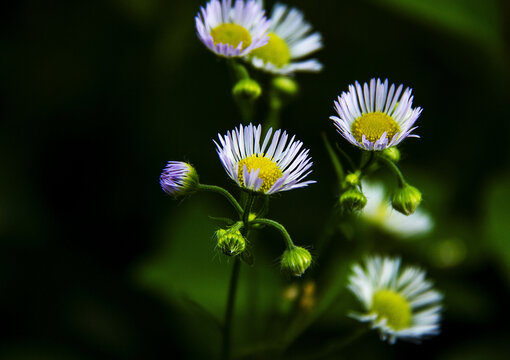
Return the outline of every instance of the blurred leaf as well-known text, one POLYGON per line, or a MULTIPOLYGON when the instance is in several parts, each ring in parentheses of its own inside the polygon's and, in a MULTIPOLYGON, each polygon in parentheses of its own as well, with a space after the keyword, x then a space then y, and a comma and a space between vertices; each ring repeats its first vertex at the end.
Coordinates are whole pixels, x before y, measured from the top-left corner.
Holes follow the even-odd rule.
POLYGON ((501 52, 504 46, 502 9, 500 7, 500 2, 496 0, 421 0, 370 0, 372 2, 389 7, 397 11, 425 22, 430 26, 438 26, 457 34, 468 38, 477 42, 489 50, 501 52))

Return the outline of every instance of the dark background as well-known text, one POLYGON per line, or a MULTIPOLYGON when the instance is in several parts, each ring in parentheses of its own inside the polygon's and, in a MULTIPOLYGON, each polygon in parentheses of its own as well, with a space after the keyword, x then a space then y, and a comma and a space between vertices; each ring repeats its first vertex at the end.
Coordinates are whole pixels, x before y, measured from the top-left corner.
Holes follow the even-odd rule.
MULTIPOLYGON (((205 48, 195 36, 194 17, 204 1, 110 0, 106 1, 40 1, 16 2, 2 12, 1 58, 0 187, 0 357, 7 359, 57 359, 214 358, 221 338, 204 308, 218 318, 222 317, 230 262, 215 253, 212 232, 219 226, 206 215, 232 215, 224 201, 208 193, 175 203, 161 191, 157 179, 167 160, 188 160, 197 168, 202 181, 236 190, 222 169, 211 139, 241 123, 231 95, 232 84, 225 64, 205 48)), ((374 251, 404 254, 406 260, 424 265, 446 296, 443 334, 420 345, 400 343, 393 347, 380 342, 374 333, 343 351, 346 358, 504 359, 508 349, 510 250, 510 194, 508 90, 508 3, 504 1, 448 0, 289 1, 323 34, 325 48, 316 55, 326 66, 320 74, 298 74, 301 93, 283 112, 283 127, 303 141, 313 156, 316 185, 284 194, 273 202, 271 214, 286 225, 297 243, 312 247, 321 227, 335 203, 335 178, 321 139, 321 131, 347 149, 353 148, 336 134, 328 116, 333 115, 332 102, 351 83, 379 77, 414 88, 415 105, 425 108, 418 122, 421 139, 407 139, 401 148, 404 158, 401 165, 411 182, 424 192, 424 206, 436 221, 434 233, 414 242, 403 242, 375 233, 374 251)), ((248 318, 242 290, 237 328, 240 343, 246 345, 264 332, 261 323, 275 315, 270 307, 281 288, 293 282, 279 274, 277 260, 284 248, 277 235, 268 230, 260 240, 259 262, 244 274, 261 278, 259 318, 248 318)), ((300 338, 290 356, 349 332, 355 324, 344 316, 348 309, 334 304, 300 338)), ((340 240, 333 246, 339 257, 319 265, 310 273, 328 279, 331 263, 342 263, 340 240)), ((338 295, 338 303, 355 304, 346 291, 338 295)), ((258 110, 264 116, 264 97, 258 110)))

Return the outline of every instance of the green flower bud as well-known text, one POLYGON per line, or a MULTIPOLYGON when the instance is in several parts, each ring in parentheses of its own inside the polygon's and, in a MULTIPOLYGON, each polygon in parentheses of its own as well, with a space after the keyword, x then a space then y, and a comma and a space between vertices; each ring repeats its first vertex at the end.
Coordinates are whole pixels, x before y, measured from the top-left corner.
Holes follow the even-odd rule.
POLYGON ((298 83, 291 78, 283 76, 280 76, 273 79, 273 85, 275 89, 284 94, 291 96, 295 95, 298 93, 299 89, 298 83))
POLYGON ((365 206, 367 202, 366 196, 356 188, 351 188, 344 192, 340 197, 339 202, 342 207, 351 211, 355 211, 362 210, 365 206))
POLYGON ((232 90, 234 97, 244 100, 255 100, 261 95, 262 91, 261 86, 254 80, 249 78, 245 78, 238 81, 234 86, 232 90))
POLYGON ((225 255, 230 256, 236 256, 244 252, 246 248, 246 241, 240 231, 239 231, 242 226, 242 222, 239 222, 229 228, 225 229, 220 229, 216 231, 217 246, 225 255))
POLYGON ((345 183, 350 187, 352 187, 357 186, 360 182, 360 173, 358 172, 354 172, 356 173, 350 173, 345 176, 345 183))
POLYGON ((422 194, 417 188, 405 183, 403 187, 398 189, 393 195, 392 200, 392 207, 396 210, 400 212, 405 215, 409 215, 413 214, 416 209, 422 201, 422 194))
POLYGON ((299 277, 303 274, 310 265, 312 260, 311 255, 309 251, 301 247, 294 246, 293 248, 285 250, 285 251, 281 259, 281 270, 291 275, 299 277))
POLYGON ((381 154, 382 156, 391 161, 397 163, 400 159, 400 151, 394 146, 392 147, 390 147, 383 150, 381 154))

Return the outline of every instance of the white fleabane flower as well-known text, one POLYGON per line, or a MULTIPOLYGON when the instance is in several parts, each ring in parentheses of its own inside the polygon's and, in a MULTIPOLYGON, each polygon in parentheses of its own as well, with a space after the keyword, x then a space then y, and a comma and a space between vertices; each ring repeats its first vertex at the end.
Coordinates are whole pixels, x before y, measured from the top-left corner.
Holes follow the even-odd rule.
POLYGON ((404 238, 410 237, 429 232, 434 226, 433 221, 429 215, 420 209, 416 210, 412 215, 407 216, 393 209, 389 201, 382 183, 375 183, 363 181, 362 186, 363 192, 367 199, 367 202, 361 213, 361 217, 365 220, 381 228, 385 231, 394 235, 404 238))
POLYGON ((433 284, 425 279, 425 272, 418 267, 409 267, 401 268, 401 259, 375 256, 367 258, 363 267, 357 263, 352 269, 353 273, 349 279, 349 288, 362 304, 366 312, 351 314, 351 316, 358 320, 371 323, 371 327, 378 330, 382 340, 388 340, 392 345, 398 339, 417 342, 426 337, 439 334, 440 328, 442 295, 432 288, 433 284))
POLYGON ((206 46, 210 50, 218 55, 225 57, 241 57, 247 55, 253 50, 267 44, 269 38, 267 34, 269 23, 259 1, 253 0, 249 0, 245 2, 242 0, 236 0, 232 7, 232 0, 212 0, 200 11, 195 18, 197 33, 198 37, 206 46))
POLYGON ((269 31, 269 40, 268 44, 255 50, 248 55, 254 67, 273 73, 287 75, 297 71, 308 72, 319 72, 322 68, 322 64, 315 59, 300 61, 298 60, 322 48, 323 47, 321 34, 317 32, 311 33, 312 26, 304 20, 302 12, 294 8, 289 9, 286 5, 276 4, 273 9, 270 20, 271 24, 269 31))
POLYGON ((311 172, 310 168, 312 164, 308 149, 301 149, 303 144, 301 141, 295 141, 293 136, 287 144, 288 136, 286 132, 279 130, 275 131, 271 141, 272 129, 268 131, 261 146, 261 124, 256 127, 251 124, 244 127, 242 125, 223 136, 218 133, 219 143, 214 141, 217 147, 217 151, 223 166, 228 174, 240 187, 265 194, 270 194, 307 186, 316 181, 301 181, 311 172))
POLYGON ((338 101, 334 101, 335 109, 339 117, 331 116, 339 133, 352 144, 366 150, 381 150, 398 144, 407 137, 420 137, 410 133, 417 127, 412 127, 423 110, 419 107, 412 109, 413 96, 412 89, 408 88, 402 93, 403 86, 401 84, 395 91, 395 85, 388 86, 388 80, 383 81, 373 78, 369 83, 364 83, 363 88, 358 82, 349 86, 349 90, 338 97, 338 101))

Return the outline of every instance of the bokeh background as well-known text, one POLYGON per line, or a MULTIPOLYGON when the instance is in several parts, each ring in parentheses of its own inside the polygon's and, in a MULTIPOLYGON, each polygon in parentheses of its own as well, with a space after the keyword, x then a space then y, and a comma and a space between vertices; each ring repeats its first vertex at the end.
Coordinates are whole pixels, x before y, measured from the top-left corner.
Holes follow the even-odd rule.
MULTIPOLYGON (((138 0, 15 2, 2 12, 0 159, 0 359, 104 359, 216 358, 220 342, 218 321, 222 320, 231 262, 215 252, 212 233, 220 224, 207 217, 233 215, 223 199, 204 193, 182 201, 173 201, 159 188, 158 177, 167 160, 186 160, 195 165, 203 181, 236 190, 219 164, 212 139, 239 124, 240 116, 231 96, 232 83, 226 65, 206 50, 195 35, 194 16, 204 1, 138 0)), ((510 237, 509 96, 509 2, 493 0, 435 0, 291 1, 324 36, 325 47, 317 56, 325 65, 323 73, 297 75, 301 94, 282 112, 283 127, 298 136, 312 152, 316 185, 286 193, 272 202, 271 216, 285 224, 297 243, 313 248, 336 202, 336 180, 321 138, 322 132, 349 152, 354 149, 336 134, 328 118, 333 113, 332 100, 352 83, 379 77, 414 88, 415 104, 424 108, 418 131, 422 139, 408 139, 401 148, 404 156, 401 166, 412 184, 424 191, 424 208, 434 217, 435 228, 429 235, 403 241, 364 226, 347 238, 332 234, 329 253, 299 281, 281 276, 277 263, 285 245, 272 230, 262 230, 254 241, 255 268, 243 267, 235 330, 236 353, 251 358, 270 358, 264 352, 265 340, 288 334, 287 358, 309 358, 350 334, 358 325, 344 314, 358 305, 343 288, 347 269, 359 244, 378 253, 401 254, 406 262, 423 265, 446 297, 442 335, 419 345, 400 343, 393 347, 381 342, 374 332, 338 351, 324 354, 323 358, 396 359, 504 359, 509 352, 510 237), (285 317, 301 305, 305 319, 291 335, 285 317)), ((258 109, 258 117, 264 118, 264 97, 258 109)))

